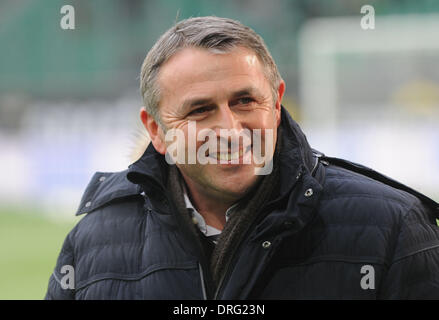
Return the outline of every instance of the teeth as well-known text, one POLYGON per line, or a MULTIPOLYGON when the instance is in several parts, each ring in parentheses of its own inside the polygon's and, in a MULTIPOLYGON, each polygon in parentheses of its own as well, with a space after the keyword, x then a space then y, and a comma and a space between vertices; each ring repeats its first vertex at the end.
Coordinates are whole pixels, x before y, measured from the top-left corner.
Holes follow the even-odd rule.
POLYGON ((226 161, 234 160, 239 158, 239 152, 235 152, 233 153, 223 153, 217 154, 217 158, 219 158, 219 160, 228 160, 226 161))
POLYGON ((242 150, 238 151, 240 152, 228 153, 222 153, 212 154, 211 156, 217 159, 218 160, 229 161, 237 159, 243 154, 242 150))
POLYGON ((247 151, 248 149, 244 151, 244 149, 240 148, 239 151, 238 151, 231 153, 230 152, 226 153, 212 153, 208 155, 210 157, 218 160, 225 161, 229 161, 236 160, 243 156, 247 151))

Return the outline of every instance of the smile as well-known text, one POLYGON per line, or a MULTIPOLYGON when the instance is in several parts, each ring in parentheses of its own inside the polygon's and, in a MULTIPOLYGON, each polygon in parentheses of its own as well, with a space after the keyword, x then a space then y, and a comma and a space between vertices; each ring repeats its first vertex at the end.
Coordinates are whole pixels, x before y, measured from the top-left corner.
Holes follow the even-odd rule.
POLYGON ((249 145, 249 146, 245 148, 245 152, 243 147, 238 150, 240 151, 232 152, 223 152, 211 153, 207 156, 216 160, 223 161, 231 161, 240 159, 244 156, 243 155, 250 151, 253 145, 249 145))

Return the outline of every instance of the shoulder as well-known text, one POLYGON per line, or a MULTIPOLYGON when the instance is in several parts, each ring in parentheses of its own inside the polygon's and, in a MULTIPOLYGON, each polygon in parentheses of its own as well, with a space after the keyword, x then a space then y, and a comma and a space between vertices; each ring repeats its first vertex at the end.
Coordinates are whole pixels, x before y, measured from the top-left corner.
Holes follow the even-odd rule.
POLYGON ((391 258, 407 257, 427 248, 436 248, 439 242, 439 229, 436 223, 437 211, 434 200, 425 201, 426 197, 411 189, 371 169, 358 165, 358 170, 353 166, 345 165, 340 162, 335 164, 328 161, 328 165, 324 167, 325 173, 325 179, 319 205, 317 220, 325 226, 328 247, 339 252, 346 252, 364 257, 382 257, 378 261, 382 263, 389 263, 391 258))
POLYGON ((143 212, 144 198, 141 190, 139 186, 130 182, 126 177, 127 170, 119 172, 96 172, 91 179, 81 199, 76 215, 85 215, 75 226, 70 235, 72 241, 79 245, 82 243, 89 245, 102 242, 102 239, 112 239, 116 241, 120 234, 130 234, 130 230, 143 218, 143 212))
POLYGON ((437 213, 434 207, 434 201, 402 184, 375 171, 366 167, 338 159, 340 161, 335 165, 331 163, 325 167, 326 175, 325 173, 324 191, 322 197, 322 205, 330 212, 334 213, 334 218, 339 221, 342 220, 362 224, 368 224, 384 226, 394 226, 399 223, 409 215, 414 213, 417 218, 434 223, 437 213))
POLYGON ((127 170, 118 172, 96 172, 91 179, 86 188, 80 202, 76 215, 84 215, 84 217, 77 223, 68 236, 72 249, 75 253, 75 255, 82 256, 89 254, 93 255, 99 252, 103 253, 120 244, 126 245, 138 242, 138 235, 135 231, 141 224, 143 218, 144 198, 141 190, 139 186, 130 182, 126 177, 127 170))
POLYGON ((142 191, 139 185, 134 184, 127 179, 127 174, 128 170, 117 172, 96 172, 92 177, 85 190, 81 199, 79 207, 75 215, 87 214, 91 213, 109 204, 119 201, 126 201, 141 196, 142 191))
POLYGON ((416 197, 402 190, 393 187, 380 181, 356 172, 341 167, 329 165, 326 169, 325 182, 324 186, 325 192, 324 198, 327 200, 344 199, 350 199, 362 202, 372 203, 377 202, 385 202, 392 205, 408 208, 420 201, 416 197))

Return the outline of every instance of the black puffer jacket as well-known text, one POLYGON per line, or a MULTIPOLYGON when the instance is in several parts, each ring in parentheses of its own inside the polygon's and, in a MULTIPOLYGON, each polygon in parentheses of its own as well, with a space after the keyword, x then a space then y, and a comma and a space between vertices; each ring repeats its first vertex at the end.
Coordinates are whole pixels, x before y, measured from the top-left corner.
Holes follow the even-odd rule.
POLYGON ((49 283, 46 299, 315 299, 374 299, 439 298, 439 229, 435 222, 439 212, 439 205, 426 197, 365 167, 342 160, 327 157, 312 151, 298 125, 282 110, 283 144, 279 160, 279 194, 257 213, 261 217, 241 239, 223 273, 217 286, 212 285, 212 278, 207 259, 176 215, 171 198, 164 187, 168 170, 164 158, 150 145, 144 155, 126 171, 115 173, 95 173, 85 192, 77 214, 86 214, 66 238, 49 283), (62 282, 67 273, 61 270, 66 264, 74 268, 74 289, 63 289, 62 282))

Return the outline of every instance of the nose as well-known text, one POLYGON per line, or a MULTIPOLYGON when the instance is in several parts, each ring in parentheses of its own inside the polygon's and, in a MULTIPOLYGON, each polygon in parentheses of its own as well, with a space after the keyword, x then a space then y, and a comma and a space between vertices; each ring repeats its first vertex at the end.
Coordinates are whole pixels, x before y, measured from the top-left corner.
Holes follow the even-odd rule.
POLYGON ((238 118, 233 112, 228 105, 221 105, 219 109, 218 116, 215 126, 216 132, 220 129, 236 130, 239 131, 242 129, 241 121, 238 118))
POLYGON ((238 148, 240 143, 239 135, 243 130, 243 125, 241 120, 238 115, 235 114, 227 104, 220 106, 215 125, 215 133, 219 138, 218 142, 222 145, 227 146, 226 148, 234 150, 238 148))

